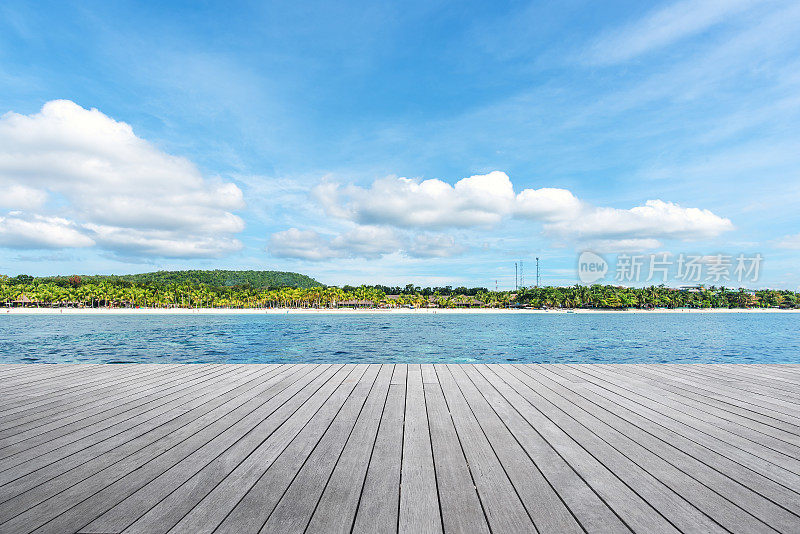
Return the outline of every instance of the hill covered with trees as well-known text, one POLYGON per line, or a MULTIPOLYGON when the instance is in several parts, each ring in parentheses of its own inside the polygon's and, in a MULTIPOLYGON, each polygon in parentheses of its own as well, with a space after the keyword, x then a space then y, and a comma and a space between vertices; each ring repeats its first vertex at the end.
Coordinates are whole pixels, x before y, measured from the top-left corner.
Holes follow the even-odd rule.
MULTIPOLYGON (((307 275, 291 272, 276 271, 234 270, 186 270, 182 271, 163 271, 126 275, 80 275, 81 282, 91 284, 105 282, 115 283, 122 282, 127 282, 138 285, 204 285, 216 287, 228 287, 243 286, 260 289, 271 288, 305 288, 319 287, 323 285, 307 275)), ((59 284, 69 283, 70 277, 60 276, 37 278, 37 280, 59 284)))

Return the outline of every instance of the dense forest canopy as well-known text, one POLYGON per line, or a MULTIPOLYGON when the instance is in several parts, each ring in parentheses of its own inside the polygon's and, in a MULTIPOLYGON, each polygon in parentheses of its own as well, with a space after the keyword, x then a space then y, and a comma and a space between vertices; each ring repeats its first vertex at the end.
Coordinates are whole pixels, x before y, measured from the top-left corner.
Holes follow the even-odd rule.
MULTIPOLYGON (((154 284, 159 285, 173 284, 206 285, 218 287, 247 286, 255 288, 280 288, 284 287, 307 288, 323 286, 322 284, 306 275, 290 272, 275 271, 235 270, 185 270, 183 271, 161 271, 128 275, 105 275, 79 276, 83 283, 99 283, 108 281, 112 283, 125 282, 136 284, 154 284)), ((38 278, 40 280, 56 283, 60 285, 66 285, 70 277, 60 276, 38 278)))
POLYGON ((303 274, 271 271, 164 271, 137 275, 111 276, 62 276, 37 278, 27 275, 19 275, 12 278, 0 275, 0 303, 7 306, 138 307, 144 306, 198 308, 204 307, 249 308, 282 307, 488 307, 639 309, 658 308, 800 308, 800 294, 787 290, 747 290, 712 286, 681 289, 658 286, 636 288, 607 285, 526 287, 515 291, 490 291, 485 288, 399 286, 325 286, 303 274))

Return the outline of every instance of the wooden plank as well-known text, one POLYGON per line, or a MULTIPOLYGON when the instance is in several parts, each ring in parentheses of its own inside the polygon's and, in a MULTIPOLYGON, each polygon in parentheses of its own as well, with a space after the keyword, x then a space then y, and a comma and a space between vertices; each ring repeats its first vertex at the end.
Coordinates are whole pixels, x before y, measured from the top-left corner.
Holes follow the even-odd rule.
POLYGON ((626 381, 622 375, 614 374, 599 368, 580 369, 601 380, 604 387, 615 393, 630 398, 646 399, 646 403, 658 411, 667 415, 673 419, 681 421, 695 428, 699 428, 743 450, 747 450, 769 462, 795 472, 800 472, 800 460, 792 455, 792 451, 780 443, 775 442, 750 429, 737 426, 729 422, 709 414, 689 404, 680 402, 662 391, 655 392, 652 387, 645 387, 630 380, 626 381))
POLYGON ((800 371, 800 365, 609 365, 463 365, 447 364, 274 365, 0 365, 0 445, 13 454, 0 464, 0 532, 165 532, 235 532, 305 530, 311 532, 524 531, 561 532, 716 532, 800 532, 800 371))
MULTIPOLYGON (((385 392, 382 387, 375 388, 377 367, 372 366, 358 386, 351 394, 343 407, 275 507, 260 532, 287 532, 294 529, 305 530, 308 526, 326 486, 348 443, 357 447, 351 440, 359 420, 363 422, 360 428, 369 427, 377 415, 376 410, 368 409, 364 419, 361 418, 368 401, 374 407, 382 404, 385 398, 385 392)), ((349 532, 353 514, 338 519, 339 527, 332 521, 331 532, 338 532, 345 528, 341 524, 343 520, 348 523, 346 528, 349 532)))
MULTIPOLYGON (((664 443, 647 440, 648 436, 633 426, 624 424, 621 420, 614 420, 614 425, 607 423, 593 412, 593 407, 567 390, 560 389, 557 384, 543 376, 544 371, 527 366, 516 366, 524 373, 528 374, 537 384, 536 391, 545 399, 585 428, 613 447, 631 461, 649 473, 726 529, 754 532, 763 532, 772 530, 769 524, 753 515, 729 499, 733 498, 748 507, 748 503, 759 497, 755 494, 733 486, 723 477, 715 478, 715 472, 700 462, 685 465, 687 455, 670 454, 664 443), (703 484, 695 476, 702 475, 706 471, 703 484), (717 482, 716 489, 707 487, 717 482)), ((774 506, 767 509, 769 516, 765 519, 782 519, 785 524, 800 527, 800 523, 791 519, 792 513, 781 514, 780 507, 774 506)))
POLYGON ((117 504, 194 451, 224 435, 224 440, 235 440, 237 436, 253 427, 315 380, 328 378, 315 366, 299 370, 299 376, 291 375, 275 383, 268 391, 250 402, 237 407, 224 418, 208 424, 206 419, 197 425, 191 425, 180 433, 174 433, 142 449, 53 497, 41 502, 3 524, 3 528, 19 529, 22 525, 48 532, 60 533, 79 529, 117 504))
MULTIPOLYGON (((63 426, 67 420, 77 421, 79 415, 83 415, 83 419, 96 416, 104 412, 98 408, 124 405, 153 391, 160 393, 170 384, 180 386, 186 379, 204 375, 209 373, 199 369, 188 377, 177 377, 166 373, 150 375, 139 375, 128 378, 126 384, 118 384, 111 389, 105 391, 88 391, 80 394, 57 398, 55 402, 41 407, 35 407, 20 414, 15 414, 15 418, 0 434, 0 450, 8 443, 13 443, 19 440, 19 436, 33 436, 63 426)), ((223 373, 233 371, 225 368, 215 368, 212 373, 223 373)))
POLYGON ((408 364, 395 364, 394 367, 391 383, 393 385, 406 385, 407 372, 408 364))
POLYGON ((619 533, 631 531, 615 513, 580 475, 516 409, 523 407, 513 403, 503 395, 513 396, 517 394, 484 365, 480 366, 466 366, 466 371, 474 383, 478 385, 482 395, 495 412, 500 418, 531 460, 541 471, 582 526, 585 531, 590 532, 619 533))
MULTIPOLYGON (((724 385, 718 380, 713 381, 707 380, 694 379, 690 376, 677 374, 665 369, 655 368, 647 372, 658 375, 660 382, 668 381, 673 384, 675 388, 701 393, 708 398, 753 410, 757 408, 765 409, 770 416, 796 425, 800 420, 800 416, 797 412, 797 402, 793 400, 784 400, 772 395, 766 395, 750 392, 744 395, 740 382, 730 385, 724 385)), ((623 373, 626 368, 617 368, 616 372, 623 373)), ((598 370, 607 370, 602 366, 598 366, 598 370)))
MULTIPOLYGON (((800 418, 796 421, 774 410, 731 398, 721 398, 717 395, 708 393, 689 384, 683 384, 669 381, 664 375, 655 375, 645 371, 645 373, 626 374, 628 376, 641 377, 658 383, 659 389, 665 389, 678 398, 686 398, 701 405, 704 410, 733 422, 738 422, 753 429, 779 438, 787 433, 796 436, 800 431, 800 418)), ((740 397, 751 397, 746 391, 740 391, 740 397)), ((708 381, 715 381, 719 379, 712 376, 707 378, 708 381)))
MULTIPOLYGON (((691 395, 704 404, 715 406, 753 417, 757 420, 763 420, 766 416, 771 420, 771 424, 791 425, 791 431, 796 431, 800 426, 800 414, 797 409, 798 399, 781 401, 774 394, 749 391, 746 388, 746 383, 742 381, 728 381, 725 387, 720 386, 720 378, 705 376, 696 376, 692 373, 660 369, 643 366, 636 376, 645 376, 657 381, 661 384, 668 383, 672 391, 678 394, 691 395)), ((630 376, 631 369, 624 369, 630 376)))
POLYGON ((559 495, 526 453, 488 403, 471 378, 475 372, 471 365, 451 365, 447 366, 452 374, 491 446, 501 463, 534 524, 539 531, 544 532, 576 533, 584 531, 559 495))
POLYGON ((307 533, 339 532, 343 534, 351 532, 362 493, 364 481, 374 447, 387 398, 393 369, 391 365, 385 365, 380 368, 380 372, 359 417, 324 490, 306 530, 307 533))
POLYGON ((6 497, 11 498, 48 481, 73 469, 79 468, 82 475, 88 476, 92 469, 87 463, 112 450, 116 454, 142 440, 144 436, 151 440, 158 434, 165 435, 173 430, 181 427, 183 422, 190 422, 194 416, 198 417, 225 402, 258 387, 264 377, 278 373, 278 366, 254 366, 251 373, 229 377, 215 384, 215 390, 206 390, 199 396, 185 395, 161 406, 155 410, 141 415, 126 428, 109 429, 104 433, 94 434, 89 440, 78 441, 27 461, 22 465, 0 472, 0 485, 6 497))
MULTIPOLYGON (((113 449, 92 458, 75 469, 66 471, 48 480, 46 484, 38 486, 0 505, 0 517, 10 518, 71 488, 76 484, 86 481, 90 483, 94 480, 98 487, 102 487, 101 482, 113 477, 116 470, 120 477, 124 472, 123 467, 127 465, 134 469, 141 467, 160 453, 168 450, 177 444, 197 436, 204 430, 227 417, 235 419, 239 413, 251 406, 260 404, 258 397, 262 395, 269 395, 287 381, 292 380, 298 373, 298 369, 287 368, 284 372, 266 378, 258 387, 243 394, 226 399, 221 403, 210 402, 190 412, 192 418, 162 425, 113 449)), ((299 367, 299 375, 302 376, 304 369, 299 367)), ((212 434, 213 430, 207 429, 207 433, 212 434)))
POLYGON ((421 370, 418 364, 410 364, 407 371, 406 398, 403 443, 403 448, 398 529, 400 533, 413 533, 422 532, 431 533, 442 532, 442 526, 435 475, 427 414, 422 381, 421 370))
MULTIPOLYGON (((723 435, 717 433, 716 428, 703 422, 678 416, 674 417, 662 407, 646 398, 642 398, 623 389, 616 389, 604 379, 597 382, 590 380, 584 385, 586 389, 642 415, 646 415, 652 421, 706 447, 719 451, 740 464, 794 491, 800 490, 800 476, 759 456, 751 449, 733 444, 723 435)), ((583 374, 591 379, 593 373, 585 367, 572 368, 575 372, 583 374)))
POLYGON ((356 366, 351 364, 342 367, 300 404, 290 402, 273 414, 272 421, 266 420, 210 461, 197 457, 205 452, 201 449, 165 473, 169 480, 156 480, 84 528, 82 532, 118 532, 124 530, 129 533, 148 532, 171 529, 175 532, 197 532, 217 525, 325 403, 342 383, 350 380, 357 381, 364 371, 365 365, 356 366), (149 503, 153 506, 148 510, 143 506, 149 503))
MULTIPOLYGON (((131 375, 114 372, 109 372, 96 377, 96 382, 89 384, 71 385, 58 391, 47 390, 37 395, 31 395, 14 401, 4 402, 3 410, 0 414, 3 424, 1 428, 6 429, 12 421, 16 421, 27 411, 37 411, 52 414, 50 407, 63 405, 63 399, 68 399, 70 404, 74 406, 76 400, 88 393, 96 395, 102 395, 115 389, 118 385, 122 387, 129 387, 137 382, 131 380, 131 375)), ((163 375, 171 370, 160 371, 156 369, 148 371, 145 375, 152 374, 163 375)))
MULTIPOLYGON (((64 443, 68 443, 94 433, 126 417, 127 412, 157 401, 169 395, 175 395, 181 388, 191 385, 191 381, 183 384, 177 383, 159 392, 157 384, 147 388, 124 403, 104 410, 99 410, 93 414, 82 412, 73 416, 68 416, 59 421, 21 433, 13 438, 14 442, 5 446, 0 451, 0 456, 6 463, 12 457, 22 452, 29 451, 40 445, 46 446, 50 451, 64 443)), ((211 374, 200 374, 196 380, 208 382, 225 373, 223 368, 211 374)))
MULTIPOLYGON (((556 390, 569 389, 570 393, 586 401, 579 404, 582 408, 663 457, 732 502, 779 529, 785 531, 800 530, 800 515, 800 503, 797 499, 797 494, 747 469, 711 449, 705 448, 677 434, 666 432, 650 421, 575 384, 560 385, 554 380, 548 386, 556 390)), ((537 368, 538 373, 544 378, 551 378, 552 371, 548 368, 537 368)), ((562 390, 564 398, 571 397, 562 390)))
POLYGON ((406 383, 394 384, 390 386, 380 425, 363 486, 362 493, 353 527, 353 534, 389 534, 397 531, 400 491, 401 466, 402 460, 406 383))
POLYGON ((428 415, 438 493, 441 510, 444 532, 490 532, 489 526, 476 490, 474 481, 465 457, 442 391, 438 381, 423 384, 428 415))
POLYGON ((434 383, 438 383, 438 378, 435 371, 433 364, 420 364, 421 371, 423 384, 434 383))
POLYGON ((501 365, 495 365, 487 369, 484 375, 514 406, 520 413, 576 471, 613 510, 628 527, 637 532, 679 532, 677 528, 652 506, 652 501, 634 490, 619 478, 613 467, 588 451, 576 441, 578 437, 571 434, 565 429, 553 422, 534 406, 531 392, 509 369, 501 365))
POLYGON ((217 499, 217 506, 221 507, 219 517, 214 507, 208 503, 202 508, 196 508, 184 519, 194 523, 202 517, 207 517, 207 524, 214 525, 220 522, 220 515, 224 519, 214 532, 220 534, 227 533, 258 532, 267 520, 281 498, 333 422, 357 384, 361 382, 363 374, 344 381, 325 404, 271 465, 267 466, 265 471, 252 486, 243 488, 247 491, 239 501, 229 502, 225 494, 209 495, 209 498, 217 499))
POLYGON ((436 371, 457 433, 467 460, 487 519, 492 531, 503 532, 522 532, 535 530, 532 520, 498 458, 471 410, 448 367, 442 364, 436 364, 436 371))
MULTIPOLYGON (((189 495, 196 488, 198 501, 215 486, 213 478, 219 473, 219 466, 224 466, 224 473, 228 472, 289 419, 296 410, 330 384, 335 375, 344 378, 348 371, 341 365, 327 367, 322 373, 311 373, 309 378, 304 377, 297 385, 281 393, 235 424, 211 439, 201 443, 186 455, 182 453, 161 464, 167 469, 156 469, 146 478, 139 477, 144 483, 107 508, 104 513, 91 522, 85 521, 81 532, 120 532, 164 500, 189 480, 197 482, 186 487, 189 495), (230 458, 230 464, 224 463, 230 458)), ((191 507, 191 500, 181 504, 187 509, 167 510, 168 514, 161 517, 174 525, 191 507)))

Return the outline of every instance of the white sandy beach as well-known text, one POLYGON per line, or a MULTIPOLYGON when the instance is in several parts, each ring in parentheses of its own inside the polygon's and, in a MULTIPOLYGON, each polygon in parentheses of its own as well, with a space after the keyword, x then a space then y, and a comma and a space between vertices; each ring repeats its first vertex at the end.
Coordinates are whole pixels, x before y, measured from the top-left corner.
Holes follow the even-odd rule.
POLYGON ((336 309, 294 308, 243 309, 229 308, 142 308, 7 308, 0 311, 0 315, 283 315, 287 314, 318 315, 357 315, 370 314, 393 315, 446 314, 619 314, 702 314, 715 313, 738 314, 781 313, 800 313, 800 309, 789 310, 773 309, 734 309, 720 308, 700 309, 688 308, 643 310, 639 309, 610 310, 600 309, 550 309, 546 310, 534 309, 452 308, 366 308, 362 309, 342 308, 336 309))

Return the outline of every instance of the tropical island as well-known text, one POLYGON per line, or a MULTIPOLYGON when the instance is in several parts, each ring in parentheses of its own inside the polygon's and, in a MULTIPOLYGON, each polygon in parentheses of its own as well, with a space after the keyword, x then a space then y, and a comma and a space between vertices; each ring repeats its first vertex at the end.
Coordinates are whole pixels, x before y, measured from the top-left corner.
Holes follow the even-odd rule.
POLYGON ((800 309, 800 294, 789 290, 729 288, 722 286, 670 288, 663 285, 638 288, 596 284, 591 285, 523 287, 513 291, 491 291, 484 287, 438 287, 366 285, 326 286, 306 275, 277 271, 190 270, 186 271, 166 271, 129 275, 83 275, 36 277, 28 275, 0 276, 0 303, 7 308, 93 308, 116 309, 147 308, 174 309, 393 309, 401 308, 464 309, 594 309, 605 310, 640 309, 800 309))

